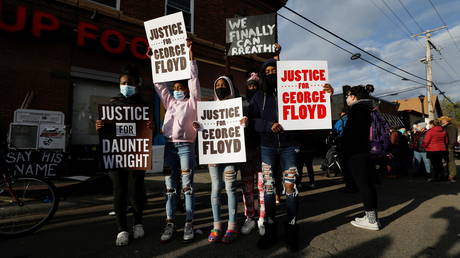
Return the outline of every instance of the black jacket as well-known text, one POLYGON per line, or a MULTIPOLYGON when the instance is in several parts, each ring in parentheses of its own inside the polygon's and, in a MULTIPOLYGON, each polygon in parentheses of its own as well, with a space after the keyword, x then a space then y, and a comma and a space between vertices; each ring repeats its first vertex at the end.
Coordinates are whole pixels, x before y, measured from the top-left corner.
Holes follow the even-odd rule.
POLYGON ((277 99, 275 95, 277 93, 269 94, 259 91, 254 96, 251 101, 249 108, 249 115, 250 123, 252 123, 255 130, 260 136, 261 146, 268 147, 274 147, 276 148, 298 146, 300 145, 297 131, 284 131, 280 133, 273 133, 271 129, 273 123, 278 122, 278 106, 277 99))
POLYGON ((371 121, 372 101, 367 99, 363 99, 352 105, 349 111, 348 116, 348 120, 344 129, 343 135, 342 144, 343 151, 345 156, 349 156, 361 153, 370 153, 370 133, 371 121))

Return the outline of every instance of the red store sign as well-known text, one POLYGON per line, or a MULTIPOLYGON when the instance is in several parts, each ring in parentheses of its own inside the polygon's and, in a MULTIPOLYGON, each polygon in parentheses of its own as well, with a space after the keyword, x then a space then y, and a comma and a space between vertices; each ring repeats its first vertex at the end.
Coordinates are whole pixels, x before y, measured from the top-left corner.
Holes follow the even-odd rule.
MULTIPOLYGON (((57 31, 60 27, 60 20, 52 14, 38 10, 33 10, 32 15, 32 23, 31 32, 34 37, 40 38, 43 31, 57 31)), ((127 47, 127 38, 121 33, 112 29, 106 29, 100 33, 99 41, 103 49, 108 52, 114 54, 119 54, 125 51, 127 47), (116 38, 118 42, 117 46, 113 46, 109 44, 109 39, 112 37, 116 38)), ((8 24, 4 22, 1 15, 2 7, 2 1, 0 0, 0 30, 11 32, 18 32, 25 29, 26 21, 27 7, 21 5, 16 8, 16 18, 14 24, 8 24)), ((99 27, 96 25, 82 21, 80 21, 77 26, 77 46, 84 46, 87 39, 97 40, 98 36, 96 33, 100 31, 99 27)), ((137 47, 139 43, 144 44, 147 49, 148 43, 146 37, 137 36, 130 39, 129 52, 135 57, 141 59, 146 59, 147 57, 144 53, 140 53, 137 47)))

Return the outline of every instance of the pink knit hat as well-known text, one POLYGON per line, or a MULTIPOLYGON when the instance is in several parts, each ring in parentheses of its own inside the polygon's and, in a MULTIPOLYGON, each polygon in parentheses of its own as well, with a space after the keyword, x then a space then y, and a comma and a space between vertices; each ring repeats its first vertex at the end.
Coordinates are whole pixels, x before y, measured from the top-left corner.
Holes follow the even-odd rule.
POLYGON ((247 81, 247 85, 254 84, 258 85, 259 83, 259 78, 257 74, 258 73, 252 72, 251 75, 247 81))

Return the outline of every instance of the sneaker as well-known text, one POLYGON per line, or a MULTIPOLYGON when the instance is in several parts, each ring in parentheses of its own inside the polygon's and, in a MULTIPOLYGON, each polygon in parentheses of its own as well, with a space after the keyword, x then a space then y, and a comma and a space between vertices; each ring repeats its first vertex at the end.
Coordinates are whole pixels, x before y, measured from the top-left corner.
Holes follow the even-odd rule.
POLYGON ((256 224, 256 222, 251 218, 247 218, 244 223, 241 229, 241 233, 245 235, 246 235, 250 234, 253 229, 255 228, 256 224))
POLYGON ((289 251, 293 252, 297 252, 299 249, 299 243, 298 234, 299 228, 297 224, 291 225, 293 224, 286 223, 285 226, 285 239, 286 247, 289 251))
POLYGON ((279 195, 277 194, 275 194, 275 200, 276 204, 280 204, 280 199, 281 199, 279 195))
POLYGON ((115 216, 116 214, 116 212, 115 211, 111 211, 107 214, 110 216, 115 216))
POLYGON ((127 231, 123 231, 119 233, 118 234, 116 240, 116 246, 124 246, 128 245, 129 241, 129 233, 127 231))
POLYGON ((185 225, 184 230, 183 241, 186 242, 190 242, 194 240, 194 231, 192 222, 186 222, 185 225))
POLYGON ((315 188, 315 184, 313 183, 312 183, 308 186, 313 189, 315 188))
POLYGON ((257 247, 260 249, 265 250, 271 248, 276 244, 278 240, 277 235, 277 225, 275 224, 264 223, 264 224, 266 231, 264 235, 260 237, 260 238, 257 243, 257 247))
POLYGON ((145 234, 143 225, 141 224, 137 224, 133 226, 133 238, 135 239, 139 239, 143 237, 144 237, 145 234))
POLYGON ((261 236, 265 235, 265 230, 264 221, 263 219, 259 219, 257 223, 258 223, 258 227, 259 235, 261 236))
POLYGON ((453 183, 457 182, 456 181, 455 179, 449 176, 448 178, 448 182, 449 181, 453 183))
POLYGON ((175 234, 175 228, 174 223, 170 222, 168 222, 165 227, 163 232, 161 236, 160 242, 162 243, 166 243, 172 240, 175 234))
POLYGON ((381 229, 380 228, 379 222, 371 223, 368 220, 366 216, 363 218, 357 218, 358 220, 354 219, 356 220, 351 221, 351 223, 353 226, 365 229, 377 231, 381 229))

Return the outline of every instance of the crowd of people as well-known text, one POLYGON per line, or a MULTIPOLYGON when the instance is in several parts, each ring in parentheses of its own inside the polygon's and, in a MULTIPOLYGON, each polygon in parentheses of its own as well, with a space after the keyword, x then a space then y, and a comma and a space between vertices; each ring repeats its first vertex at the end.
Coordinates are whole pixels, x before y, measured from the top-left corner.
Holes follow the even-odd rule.
MULTIPOLYGON (((248 234, 257 227, 260 235, 257 246, 262 249, 271 248, 278 240, 276 206, 281 194, 285 194, 286 212, 284 240, 288 249, 297 251, 299 237, 297 219, 299 208, 299 190, 301 186, 303 165, 307 167, 310 187, 315 187, 312 162, 314 150, 312 143, 314 136, 309 131, 285 131, 278 121, 277 76, 277 62, 281 48, 278 44, 275 56, 262 64, 258 73, 252 73, 244 88, 246 95, 243 102, 244 117, 240 122, 245 131, 247 162, 243 164, 208 164, 211 181, 210 205, 213 217, 213 225, 207 239, 211 243, 221 242, 231 244, 241 234, 248 234), (242 225, 238 225, 237 215, 238 199, 237 172, 241 172, 242 188, 245 220, 242 225), (221 214, 222 188, 226 191, 228 215, 226 224, 221 214)), ((165 225, 160 237, 162 243, 173 241, 180 223, 174 218, 181 192, 185 200, 185 220, 183 224, 183 241, 190 242, 195 238, 193 226, 194 214, 194 178, 196 161, 195 142, 201 126, 197 119, 197 103, 201 98, 198 68, 194 59, 192 42, 188 41, 191 63, 191 79, 184 81, 174 81, 172 94, 165 83, 155 83, 154 88, 166 110, 163 126, 161 131, 166 140, 165 151, 165 163, 170 169, 164 172, 166 211, 165 225)), ((370 97, 373 87, 359 85, 351 88, 345 93, 349 112, 339 120, 341 160, 347 185, 353 184, 359 191, 364 205, 365 215, 350 221, 353 226, 377 231, 381 228, 377 214, 377 192, 374 186, 372 167, 371 139, 373 119, 373 106, 370 97)), ((134 214, 133 239, 144 237, 142 215, 145 203, 144 172, 120 169, 111 171, 114 188, 114 205, 118 228, 116 246, 128 245, 130 237, 126 219, 127 199, 131 201, 134 214), (134 189, 128 198, 128 184, 134 189)), ((432 128, 426 131, 422 123, 415 132, 411 142, 417 166, 423 161, 428 172, 440 176, 440 160, 451 147, 449 125, 444 125, 448 134, 436 120, 432 128), (429 162, 434 166, 430 171, 429 162)), ((122 105, 131 104, 145 104, 139 93, 142 87, 139 73, 131 68, 120 73, 120 95, 112 100, 112 104, 122 105)), ((214 102, 240 97, 239 86, 234 84, 229 74, 216 75, 214 86, 214 102)), ((397 132, 398 140, 392 133, 389 172, 394 175, 402 170, 404 148, 409 147, 409 140, 403 140, 402 132, 397 132)), ((105 130, 103 121, 96 121, 96 128, 101 135, 105 130)), ((327 83, 323 90, 332 94, 334 89, 327 83)), ((453 171, 450 180, 456 177, 453 171)))

